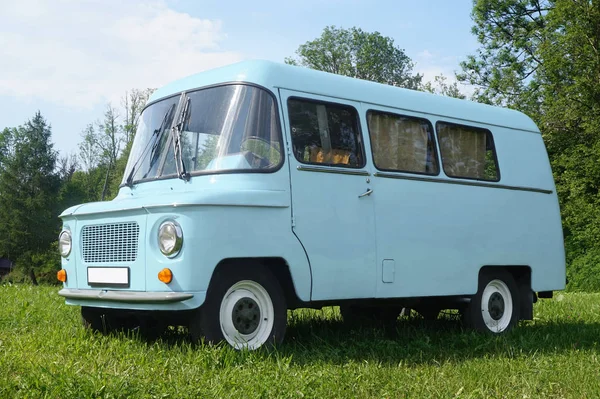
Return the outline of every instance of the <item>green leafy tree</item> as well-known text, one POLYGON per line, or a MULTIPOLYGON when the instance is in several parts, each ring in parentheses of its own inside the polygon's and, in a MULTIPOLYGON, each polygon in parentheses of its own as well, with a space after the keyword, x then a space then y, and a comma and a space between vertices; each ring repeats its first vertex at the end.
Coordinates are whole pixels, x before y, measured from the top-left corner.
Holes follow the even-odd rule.
POLYGON ((535 77, 543 61, 540 57, 539 51, 547 39, 547 14, 553 7, 553 2, 544 0, 474 0, 472 15, 475 24, 471 30, 481 44, 476 54, 470 56, 461 64, 463 72, 458 75, 459 80, 475 85, 478 89, 474 97, 480 101, 494 104, 532 108, 538 99, 538 91, 539 83, 535 77))
POLYGON ((125 95, 122 99, 122 103, 124 110, 124 118, 122 128, 124 135, 124 147, 122 152, 116 161, 114 170, 109 187, 110 191, 115 196, 118 192, 127 163, 135 135, 137 131, 139 123, 139 117, 149 98, 155 89, 148 88, 143 90, 135 89, 125 93, 125 95))
POLYGON ((413 73, 414 64, 401 48, 395 45, 393 39, 382 35, 378 32, 366 32, 356 27, 345 29, 328 26, 323 31, 320 37, 299 46, 296 52, 297 58, 287 57, 285 63, 304 66, 314 69, 406 88, 415 89, 420 87, 422 75, 413 73))
POLYGON ((56 170, 57 154, 51 142, 51 128, 38 111, 33 118, 17 128, 4 130, 2 134, 3 143, 9 143, 2 157, 2 167, 0 175, 0 255, 17 260, 17 266, 27 272, 35 283, 35 259, 52 249, 51 245, 56 239, 59 227, 57 203, 60 189, 60 178, 56 170))
POLYGON ((459 76, 459 80, 476 85, 478 100, 507 106, 523 111, 532 117, 541 129, 551 160, 561 206, 568 264, 568 274, 573 288, 600 290, 600 265, 596 260, 600 259, 600 139, 600 3, 587 0, 476 0, 472 14, 475 25, 473 29, 481 45, 476 54, 469 57, 462 65, 463 72, 459 76))
POLYGON ((143 90, 137 89, 133 89, 125 93, 121 100, 124 111, 124 117, 122 129, 124 133, 125 148, 126 150, 130 148, 138 126, 138 119, 141 112, 148 100, 150 96, 154 91, 155 89, 148 88, 143 90))
POLYGON ((430 93, 437 94, 460 99, 466 99, 467 96, 463 93, 460 90, 457 82, 448 83, 447 77, 442 74, 435 77, 433 82, 426 82, 423 86, 422 90, 430 93))
POLYGON ((103 121, 98 126, 99 136, 98 134, 97 142, 101 150, 101 159, 106 168, 106 173, 100 200, 103 200, 111 195, 109 185, 111 174, 116 168, 117 159, 119 155, 123 141, 123 133, 122 128, 119 124, 119 113, 112 105, 108 104, 105 113, 103 121))

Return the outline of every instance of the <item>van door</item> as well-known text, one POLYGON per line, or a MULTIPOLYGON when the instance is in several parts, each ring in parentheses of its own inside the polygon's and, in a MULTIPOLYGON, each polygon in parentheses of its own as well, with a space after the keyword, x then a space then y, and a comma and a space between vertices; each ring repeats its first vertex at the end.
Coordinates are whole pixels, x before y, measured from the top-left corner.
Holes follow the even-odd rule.
POLYGON ((440 203, 447 200, 440 195, 440 184, 432 183, 441 173, 433 125, 429 120, 418 114, 363 103, 362 113, 366 116, 364 130, 372 149, 373 163, 373 202, 375 214, 377 249, 377 285, 376 296, 380 298, 418 296, 433 292, 439 292, 460 284, 455 284, 454 271, 443 266, 456 251, 449 247, 453 242, 452 238, 440 239, 444 234, 452 235, 452 231, 444 230, 447 217, 440 203))
POLYGON ((293 221, 293 230, 305 248, 310 262, 313 281, 311 300, 361 298, 374 297, 376 288, 376 266, 374 214, 371 195, 370 171, 367 165, 365 143, 361 131, 358 113, 359 105, 352 102, 295 92, 280 90, 290 165, 293 221))

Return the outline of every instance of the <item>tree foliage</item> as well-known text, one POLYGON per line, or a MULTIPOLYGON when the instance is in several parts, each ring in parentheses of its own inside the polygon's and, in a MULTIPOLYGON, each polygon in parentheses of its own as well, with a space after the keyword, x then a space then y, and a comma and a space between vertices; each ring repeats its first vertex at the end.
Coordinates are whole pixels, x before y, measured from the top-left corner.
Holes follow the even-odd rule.
POLYGON ((0 177, 0 256, 11 257, 27 267, 31 267, 33 258, 38 254, 48 251, 58 233, 59 223, 57 215, 60 186, 60 175, 56 172, 57 154, 51 142, 51 127, 38 111, 34 117, 23 125, 12 129, 5 129, 2 134, 3 147, 2 166, 0 177))
POLYGON ((57 253, 56 242, 60 227, 59 212, 73 205, 112 198, 118 193, 118 186, 124 170, 130 145, 138 125, 138 118, 152 90, 134 90, 126 93, 122 101, 124 109, 120 110, 108 104, 103 119, 89 124, 83 130, 78 153, 59 157, 51 142, 51 128, 39 111, 23 125, 15 128, 6 128, 0 132, 0 257, 6 257, 17 262, 17 275, 55 282, 55 273, 60 266, 60 258, 57 253))
MULTIPOLYGON (((529 114, 541 129, 551 160, 560 200, 569 268, 568 273, 573 287, 590 289, 589 269, 598 274, 600 267, 596 260, 600 259, 600 163, 600 25, 600 3, 587 0, 476 0, 472 14, 475 24, 473 30, 481 45, 476 54, 471 56, 462 65, 460 80, 477 85, 477 97, 482 101, 509 106, 529 114)), ((600 290, 600 279, 595 279, 594 288, 600 290)))
POLYGON ((456 98, 461 99, 466 99, 467 97, 464 93, 460 91, 459 87, 457 82, 453 82, 449 83, 447 77, 442 74, 435 77, 433 82, 427 82, 423 85, 422 90, 428 92, 435 94, 456 98))
POLYGON ((348 29, 337 28, 333 26, 327 26, 323 31, 320 37, 300 45, 296 52, 297 58, 287 57, 285 63, 304 66, 314 69, 406 88, 416 89, 420 87, 422 75, 413 73, 414 64, 404 51, 394 44, 394 39, 383 36, 378 32, 369 33, 355 27, 348 29))

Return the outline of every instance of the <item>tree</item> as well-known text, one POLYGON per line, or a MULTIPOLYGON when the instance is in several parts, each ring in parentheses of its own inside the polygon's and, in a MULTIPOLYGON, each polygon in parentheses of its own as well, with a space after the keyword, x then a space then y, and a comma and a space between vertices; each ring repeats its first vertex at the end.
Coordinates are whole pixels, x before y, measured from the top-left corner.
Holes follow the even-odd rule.
POLYGON ((463 63, 459 79, 478 86, 478 99, 491 103, 504 105, 523 111, 532 117, 541 129, 551 160, 561 206, 567 255, 569 280, 574 288, 600 289, 600 228, 600 157, 600 3, 587 0, 476 0, 472 14, 475 24, 473 30, 481 45, 480 49, 463 63))
POLYGON ((10 147, 3 157, 0 178, 0 255, 16 258, 18 266, 28 271, 35 283, 34 266, 32 262, 42 254, 50 250, 51 243, 56 240, 59 228, 57 200, 61 182, 56 171, 57 154, 51 142, 51 128, 38 111, 31 120, 15 129, 5 129, 2 134, 4 142, 10 143, 10 147))
POLYGON ((301 45, 296 52, 297 58, 286 57, 285 63, 304 66, 314 69, 406 88, 415 89, 420 87, 422 75, 413 73, 413 63, 403 50, 396 46, 392 38, 382 36, 379 32, 369 33, 355 27, 348 29, 337 28, 333 26, 327 26, 319 38, 301 45))
POLYGON ((63 181, 69 181, 72 177, 76 170, 77 170, 78 166, 77 156, 73 152, 69 155, 60 156, 57 161, 58 170, 58 174, 62 182, 63 181))
POLYGON ((463 73, 458 75, 459 81, 464 81, 477 86, 476 97, 481 101, 501 105, 511 106, 517 104, 522 107, 536 101, 538 83, 535 78, 542 61, 539 51, 547 39, 547 14, 553 7, 553 1, 539 0, 475 0, 472 15, 475 24, 472 31, 482 45, 475 55, 471 55, 461 65, 463 73))
POLYGON ((107 104, 103 119, 87 125, 81 134, 82 140, 79 145, 79 159, 85 173, 78 177, 78 181, 84 181, 83 187, 88 201, 95 201, 108 199, 113 197, 117 194, 119 185, 124 172, 131 147, 138 125, 141 112, 148 100, 154 89, 147 88, 143 90, 135 89, 125 93, 121 101, 123 109, 118 109, 110 104, 107 104))
POLYGON ((155 89, 148 88, 143 90, 133 89, 124 96, 122 100, 122 104, 125 110, 125 116, 124 123, 122 127, 124 135, 124 145, 123 150, 116 162, 113 174, 109 184, 109 191, 112 193, 117 193, 125 170, 135 134, 138 128, 139 117, 150 96, 155 89))
POLYGON ((125 140, 125 149, 130 148, 133 139, 138 126, 138 119, 141 112, 148 100, 150 96, 155 90, 148 88, 143 90, 135 89, 125 93, 124 97, 122 99, 122 105, 125 111, 125 115, 123 127, 123 131, 125 135, 124 142, 125 140))
POLYGON ((446 77, 442 74, 434 77, 434 83, 428 82, 423 85, 423 91, 450 97, 461 99, 466 99, 466 95, 461 92, 458 86, 457 82, 448 83, 446 77))
POLYGON ((117 110, 108 103, 105 113, 103 122, 98 125, 99 134, 97 140, 98 145, 102 151, 101 158, 106 167, 106 174, 101 196, 101 200, 105 199, 109 185, 110 174, 115 168, 117 162, 117 158, 120 152, 123 139, 122 134, 122 130, 118 123, 119 114, 117 110))

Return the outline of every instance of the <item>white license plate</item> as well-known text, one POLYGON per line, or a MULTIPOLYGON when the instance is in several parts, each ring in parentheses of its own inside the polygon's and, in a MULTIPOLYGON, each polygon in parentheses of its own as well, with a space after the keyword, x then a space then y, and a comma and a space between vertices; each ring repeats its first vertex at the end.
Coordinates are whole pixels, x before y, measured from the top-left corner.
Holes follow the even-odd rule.
POLYGON ((120 285, 129 285, 129 268, 123 267, 90 267, 87 269, 88 279, 88 284, 92 285, 95 284, 120 285))

